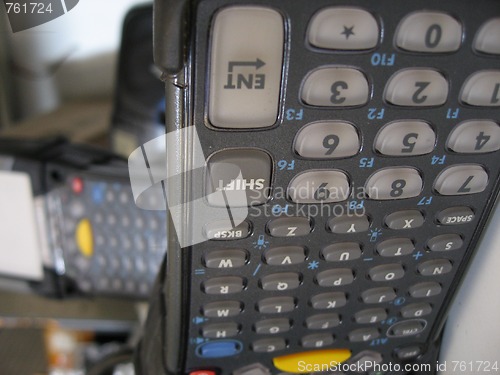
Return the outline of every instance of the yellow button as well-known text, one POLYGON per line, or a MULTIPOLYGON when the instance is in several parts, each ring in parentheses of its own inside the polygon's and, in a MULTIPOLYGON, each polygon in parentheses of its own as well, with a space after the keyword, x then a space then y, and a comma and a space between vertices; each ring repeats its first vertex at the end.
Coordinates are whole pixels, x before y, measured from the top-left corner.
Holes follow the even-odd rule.
POLYGON ((89 257, 93 256, 93 235, 91 223, 88 219, 82 219, 78 224, 76 230, 75 236, 76 242, 80 251, 84 256, 89 257))
POLYGON ((274 366, 278 369, 285 372, 298 374, 314 372, 329 371, 334 370, 335 366, 345 361, 351 357, 351 351, 346 349, 325 349, 319 350, 302 352, 276 357, 273 360, 274 366))

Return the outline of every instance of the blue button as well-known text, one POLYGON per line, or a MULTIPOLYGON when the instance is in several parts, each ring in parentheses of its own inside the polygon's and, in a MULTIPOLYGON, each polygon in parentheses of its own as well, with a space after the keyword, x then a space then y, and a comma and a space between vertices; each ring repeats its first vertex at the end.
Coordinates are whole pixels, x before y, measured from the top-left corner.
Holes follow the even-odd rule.
POLYGON ((237 354, 241 352, 243 346, 242 346, 241 342, 233 340, 227 340, 221 341, 208 342, 201 345, 197 347, 196 352, 198 356, 205 358, 216 358, 232 356, 237 354))
POLYGON ((106 187, 107 186, 103 183, 96 183, 92 188, 92 198, 95 204, 100 204, 103 202, 104 198, 104 194, 106 187))

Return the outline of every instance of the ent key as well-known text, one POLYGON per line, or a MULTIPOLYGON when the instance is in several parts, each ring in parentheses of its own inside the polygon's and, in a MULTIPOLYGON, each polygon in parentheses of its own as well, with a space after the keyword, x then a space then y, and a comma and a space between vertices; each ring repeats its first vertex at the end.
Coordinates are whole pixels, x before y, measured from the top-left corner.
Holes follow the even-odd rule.
POLYGON ((225 128, 259 128, 273 126, 277 120, 279 105, 283 56, 284 26, 283 17, 276 11, 265 7, 251 6, 240 7, 235 6, 226 8, 216 14, 212 31, 209 110, 208 116, 210 122, 214 127, 225 128))

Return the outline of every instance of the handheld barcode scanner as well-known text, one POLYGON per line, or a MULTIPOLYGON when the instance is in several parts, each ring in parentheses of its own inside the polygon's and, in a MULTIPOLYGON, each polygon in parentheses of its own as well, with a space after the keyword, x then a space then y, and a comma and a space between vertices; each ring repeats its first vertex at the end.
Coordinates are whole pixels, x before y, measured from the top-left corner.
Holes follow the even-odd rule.
POLYGON ((144 300, 149 296, 155 276, 166 251, 166 210, 146 211, 136 206, 130 185, 127 163, 124 159, 102 150, 86 146, 70 144, 62 139, 37 141, 2 139, 0 143, 0 152, 2 163, 2 212, 3 223, 2 238, 7 239, 2 251, 2 274, 21 279, 31 280, 30 286, 37 292, 50 296, 65 297, 76 295, 111 296, 144 300))
POLYGON ((221 0, 179 1, 155 1, 155 58, 165 80, 167 139, 171 133, 178 141, 168 148, 166 177, 182 174, 166 189, 183 195, 178 200, 186 204, 173 215, 181 221, 180 234, 170 227, 168 263, 160 274, 138 366, 142 374, 239 375, 298 374, 409 373, 421 364, 420 372, 434 372, 447 311, 462 280, 498 194, 500 134, 498 113, 500 78, 500 41, 500 3, 484 0, 471 5, 465 1, 353 1, 321 0, 312 2, 221 0), (205 218, 204 213, 221 206, 232 207, 228 201, 209 198, 214 192, 243 195, 237 206, 247 206, 248 213, 236 227, 223 220, 205 218), (238 178, 220 165, 231 164, 242 173, 238 178), (185 233, 204 239, 183 244, 185 233), (192 172, 202 158, 205 172, 192 172), (187 204, 204 196, 203 205, 187 204))

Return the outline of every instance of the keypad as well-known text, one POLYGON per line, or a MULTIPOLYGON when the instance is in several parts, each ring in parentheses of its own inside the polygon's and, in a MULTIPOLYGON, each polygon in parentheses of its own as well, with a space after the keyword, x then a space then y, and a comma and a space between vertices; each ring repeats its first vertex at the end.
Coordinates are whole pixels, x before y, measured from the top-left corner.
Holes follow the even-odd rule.
POLYGON ((167 247, 166 236, 167 216, 165 210, 151 211, 142 210, 134 205, 132 191, 127 181, 118 179, 108 180, 89 176, 69 175, 62 186, 48 192, 46 200, 46 209, 49 217, 62 219, 53 223, 50 234, 54 245, 61 244, 56 254, 56 262, 64 271, 67 278, 71 280, 72 290, 76 289, 83 293, 104 295, 140 299, 146 299, 152 289, 155 277, 158 272, 167 247))
POLYGON ((366 232, 370 227, 370 223, 369 219, 366 215, 356 216, 351 216, 345 215, 341 216, 335 217, 329 220, 328 225, 329 230, 333 233, 342 234, 362 232, 366 232))
POLYGON ((202 336, 206 338, 221 338, 232 337, 238 334, 239 330, 237 324, 231 322, 227 323, 218 323, 214 324, 206 325, 202 328, 202 336))
POLYGON ((214 302, 208 303, 202 307, 203 315, 207 317, 217 318, 218 317, 231 317, 236 316, 241 313, 242 309, 242 304, 238 301, 222 301, 218 302, 214 302))
MULTIPOLYGON (((364 350, 352 358, 350 362, 356 366, 356 369, 360 368, 368 368, 368 366, 374 366, 383 363, 383 358, 381 354, 377 352, 369 350, 364 350)), ((360 373, 360 370, 355 372, 360 373)))
POLYGON ((315 203, 319 202, 328 203, 340 202, 346 200, 350 191, 350 187, 348 177, 344 172, 336 170, 317 170, 313 171, 308 171, 296 176, 290 183, 288 190, 288 194, 293 202, 300 203, 315 203))
POLYGON ((229 294, 238 293, 243 289, 244 285, 244 280, 240 277, 233 276, 224 277, 214 278, 206 281, 203 285, 203 289, 206 294, 222 295, 229 294))
POLYGON ((472 106, 489 106, 493 107, 500 106, 500 71, 496 70, 487 70, 474 73, 469 77, 467 79, 462 88, 461 101, 472 106))
POLYGON ((461 248, 463 244, 463 240, 461 236, 456 234, 444 234, 433 237, 428 241, 427 246, 431 251, 446 251, 455 250, 461 248))
POLYGON ((238 220, 242 222, 234 227, 230 221, 221 220, 223 221, 216 221, 205 224, 204 230, 205 238, 215 240, 230 240, 241 239, 249 236, 250 232, 250 225, 248 221, 244 220, 238 220))
POLYGON ((271 248, 264 253, 264 259, 267 264, 272 265, 289 265, 302 263, 306 257, 304 248, 299 246, 287 246, 285 247, 271 248))
POLYGON ((472 121, 466 121, 459 124, 454 128, 449 137, 447 143, 447 147, 458 153, 486 153, 496 151, 500 149, 500 125, 493 121, 483 120, 476 120, 472 121))
POLYGON ((334 340, 333 335, 328 333, 320 333, 318 334, 313 334, 305 336, 301 339, 301 345, 305 348, 319 348, 333 344, 334 340))
POLYGON ((300 275, 297 273, 280 273, 278 274, 273 274, 267 275, 261 279, 261 285, 262 289, 270 291, 284 291, 292 289, 296 289, 300 284, 300 275))
POLYGON ((267 230, 271 236, 276 237, 292 237, 303 236, 309 234, 311 230, 311 226, 309 218, 305 217, 285 217, 281 218, 277 218, 270 221, 267 225, 267 230))
POLYGON ((490 54, 500 54, 500 43, 498 37, 500 34, 500 18, 493 18, 484 23, 479 30, 476 35, 473 46, 479 52, 490 54))
POLYGON ((214 341, 205 343, 199 346, 196 351, 198 356, 205 358, 216 358, 235 355, 239 353, 242 349, 241 345, 236 341, 231 341, 214 341))
POLYGON ((469 164, 465 165, 458 165, 449 167, 440 173, 436 179, 434 187, 439 194, 446 195, 461 195, 478 193, 483 191, 486 187, 488 183, 488 174, 482 166, 474 164, 469 164))
POLYGON ((361 50, 370 49, 376 47, 380 33, 379 26, 373 15, 366 11, 358 8, 342 7, 332 7, 321 10, 314 15, 311 20, 308 32, 309 43, 314 46, 320 48, 338 50, 361 50))
POLYGON ((214 206, 225 207, 229 205, 232 207, 238 207, 258 205, 266 202, 268 198, 271 174, 271 158, 266 152, 259 150, 250 149, 246 150, 225 150, 212 155, 208 161, 205 188, 208 203, 214 206))
POLYGON ((410 347, 400 348, 396 350, 396 357, 402 360, 408 360, 413 359, 417 357, 421 354, 421 349, 417 346, 412 346, 410 347))
POLYGON ((375 139, 375 149, 382 154, 392 156, 422 155, 432 152, 435 146, 436 138, 435 132, 429 124, 422 121, 406 120, 400 121, 392 122, 384 126, 377 135, 375 139))
POLYGON ((420 333, 424 330, 426 325, 425 321, 417 320, 410 320, 406 321, 397 323, 390 327, 388 331, 388 335, 398 337, 403 337, 412 336, 416 335, 420 333))
POLYGON ((436 12, 423 11, 413 13, 404 18, 401 22, 396 33, 396 44, 399 48, 410 51, 435 53, 450 52, 458 50, 461 44, 462 38, 462 25, 454 18, 446 13, 436 12))
POLYGON ((284 313, 292 311, 295 307, 295 302, 293 297, 273 297, 267 298, 262 300, 258 302, 258 311, 265 314, 277 314, 284 313))
POLYGON ((437 214, 436 219, 439 224, 446 225, 457 225, 469 223, 474 219, 475 215, 473 211, 470 207, 462 206, 455 206, 457 207, 452 207, 445 209, 441 211, 437 214))
POLYGON ((206 267, 211 268, 237 268, 241 267, 245 264, 247 256, 245 250, 239 249, 229 249, 225 250, 218 250, 212 251, 206 254, 204 258, 204 263, 206 267))
POLYGON ((367 103, 369 98, 369 84, 367 79, 363 73, 357 69, 338 67, 324 67, 311 72, 306 78, 303 84, 301 94, 301 98, 305 104, 323 107, 346 107, 363 105, 367 103))
POLYGON ((366 194, 370 199, 379 200, 387 200, 411 198, 419 195, 422 189, 423 185, 422 177, 416 169, 413 168, 397 167, 383 169, 373 174, 367 181, 365 187, 366 194))
POLYGON ((222 128, 255 128, 272 126, 277 120, 283 53, 284 24, 282 16, 277 12, 268 8, 260 7, 230 7, 218 13, 213 29, 213 49, 211 65, 211 73, 209 111, 209 120, 214 126, 222 128), (246 53, 241 53, 240 43, 242 35, 235 30, 244 30, 254 35, 253 46, 247 45, 246 53), (252 73, 258 69, 258 74, 252 75, 252 79, 248 79, 248 73, 252 73), (252 51, 260 51, 257 59, 252 51), (256 18, 260 22, 253 22, 256 18))
POLYGON ((376 323, 383 320, 387 318, 387 313, 385 309, 381 308, 374 308, 372 309, 365 309, 357 312, 354 316, 355 321, 360 324, 363 324, 376 323))
POLYGON ((354 277, 352 269, 331 269, 325 271, 319 272, 316 277, 316 281, 320 286, 327 287, 346 285, 350 284, 354 281, 354 277))
POLYGON ((412 297, 417 298, 422 298, 429 297, 440 294, 442 290, 442 288, 440 284, 436 282, 424 282, 413 285, 409 290, 409 293, 412 297))
POLYGON ((364 291, 361 295, 363 302, 367 304, 379 304, 391 301, 396 298, 396 294, 394 289, 390 287, 383 287, 379 288, 374 288, 364 291))
POLYGON ((378 266, 374 267, 369 270, 369 276, 372 281, 387 281, 400 279, 404 276, 405 272, 403 268, 400 264, 385 264, 378 266))
POLYGON ((233 372, 233 375, 270 375, 269 371, 266 367, 259 363, 255 363, 250 365, 242 367, 238 369, 233 372))
POLYGON ((432 308, 430 304, 426 303, 415 303, 406 306, 401 309, 401 315, 405 318, 415 318, 422 317, 428 315, 432 312, 432 308))
POLYGON ((347 299, 345 293, 341 292, 333 292, 329 293, 324 293, 316 295, 311 298, 311 304, 314 309, 324 310, 327 309, 333 309, 341 307, 346 305, 347 299))
POLYGON ((429 276, 440 275, 450 272, 452 269, 452 265, 450 261, 445 259, 433 259, 435 260, 430 260, 422 263, 418 265, 418 271, 421 275, 425 276, 429 276))
POLYGON ((306 319, 305 323, 308 329, 326 330, 338 326, 340 323, 340 318, 338 314, 331 313, 333 314, 319 314, 310 316, 306 319))
POLYGON ((322 249, 320 255, 328 262, 341 262, 359 259, 362 255, 362 251, 359 243, 348 242, 346 243, 335 243, 328 246, 322 249))
POLYGON ((360 141, 358 133, 355 127, 350 123, 338 121, 330 121, 326 122, 317 122, 309 124, 303 127, 297 134, 294 147, 297 154, 304 158, 319 159, 331 159, 349 157, 357 154, 360 147, 360 141))
POLYGON ((269 353, 285 349, 286 345, 286 343, 284 339, 280 338, 268 338, 270 339, 265 339, 257 340, 252 343, 252 350, 258 353, 262 353, 266 352, 269 353))
POLYGON ((352 342, 365 342, 370 341, 380 336, 380 334, 377 328, 362 328, 352 331, 349 335, 349 340, 352 342))
POLYGON ((426 106, 439 106, 446 102, 449 88, 448 83, 443 75, 437 71, 429 69, 406 69, 396 73, 390 78, 385 91, 385 100, 389 103, 398 106, 413 106, 417 107, 426 106))
POLYGON ((257 334, 276 334, 285 332, 289 330, 291 325, 289 320, 285 318, 281 318, 277 319, 273 319, 263 320, 255 323, 254 327, 257 334))
POLYGON ((377 245, 376 250, 379 255, 383 257, 395 257, 407 255, 412 253, 415 248, 414 244, 412 240, 408 238, 395 238, 387 240, 381 242, 377 245))
MULTIPOLYGON (((212 33, 219 15, 230 9, 244 13, 246 6, 228 5, 202 30, 209 39, 200 45, 211 52, 206 70, 197 70, 198 82, 203 82, 204 73, 210 87, 199 86, 194 118, 207 158, 209 174, 203 177, 204 192, 213 196, 207 206, 226 207, 226 199, 243 192, 241 206, 249 207, 249 214, 237 228, 216 218, 202 227, 208 241, 193 250, 191 311, 199 312, 204 320, 190 326, 191 340, 195 343, 212 324, 236 323, 240 333, 228 339, 240 340, 257 364, 240 363, 233 372, 283 374, 300 373, 291 363, 293 358, 307 358, 309 352, 319 357, 334 346, 350 362, 369 360, 380 362, 411 360, 423 353, 435 319, 441 314, 446 294, 457 278, 476 232, 474 228, 487 206, 486 196, 497 186, 498 168, 494 161, 500 148, 500 125, 494 110, 500 103, 500 82, 498 59, 500 44, 495 36, 500 20, 493 12, 480 22, 460 16, 446 3, 438 10, 412 8, 395 18, 375 5, 369 9, 362 6, 320 6, 300 13, 282 4, 261 13, 265 6, 247 6, 255 25, 265 12, 264 30, 270 25, 285 42, 277 50, 284 64, 278 69, 275 54, 268 49, 277 42, 274 37, 262 44, 262 54, 257 42, 240 43, 241 53, 229 42, 230 57, 219 59, 219 36, 212 33), (215 106, 234 116, 229 121, 217 120, 215 106), (210 90, 231 85, 223 95, 235 95, 230 101, 210 90), (273 96, 260 112, 263 96, 273 96), (219 69, 219 78, 212 76, 212 69, 219 69), (265 88, 255 87, 263 83, 261 73, 265 76, 265 88), (249 107, 259 116, 248 116, 249 107), (243 107, 241 119, 234 115, 243 107), (299 13, 305 25, 296 22, 299 13)), ((204 343, 193 345, 207 351, 204 343)), ((193 58, 205 59, 204 53, 193 58)))
POLYGON ((385 219, 385 223, 389 228, 397 230, 408 229, 412 229, 420 227, 423 225, 425 220, 423 215, 420 211, 416 210, 406 210, 404 211, 399 211, 388 215, 385 219))

